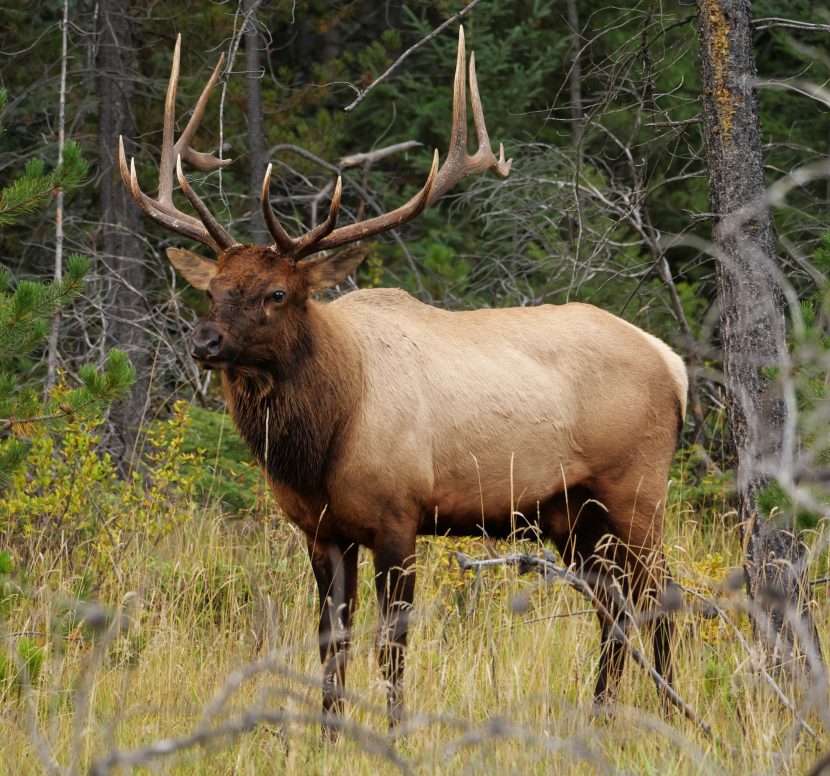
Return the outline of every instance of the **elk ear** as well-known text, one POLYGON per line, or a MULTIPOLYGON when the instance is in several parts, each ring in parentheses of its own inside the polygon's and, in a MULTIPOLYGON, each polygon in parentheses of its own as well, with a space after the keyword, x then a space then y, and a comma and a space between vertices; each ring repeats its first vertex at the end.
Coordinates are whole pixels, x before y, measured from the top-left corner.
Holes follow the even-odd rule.
POLYGON ((173 265, 195 289, 206 290, 211 280, 218 272, 218 265, 216 261, 206 259, 188 250, 179 248, 169 247, 166 251, 168 258, 173 265))
POLYGON ((346 279, 351 273, 355 271, 368 252, 368 246, 357 244, 329 256, 323 256, 304 262, 302 266, 306 274, 306 279, 310 290, 317 291, 334 286, 346 279))

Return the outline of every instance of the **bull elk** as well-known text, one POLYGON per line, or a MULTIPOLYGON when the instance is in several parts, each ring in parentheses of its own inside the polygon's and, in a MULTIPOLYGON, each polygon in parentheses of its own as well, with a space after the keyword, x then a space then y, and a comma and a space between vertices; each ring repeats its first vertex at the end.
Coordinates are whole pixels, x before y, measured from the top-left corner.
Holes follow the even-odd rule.
MULTIPOLYGON (((175 104, 181 40, 176 45, 165 106, 157 199, 149 198, 138 186, 134 159, 128 168, 121 139, 119 161, 124 184, 149 219, 218 253, 218 262, 179 248, 167 249, 169 260, 194 287, 207 292, 211 305, 191 336, 192 355, 208 369, 219 369, 228 407, 237 428, 265 473, 282 511, 304 532, 320 598, 319 632, 325 719, 342 711, 350 627, 355 605, 359 546, 372 551, 381 617, 378 657, 387 685, 390 723, 401 719, 403 656, 414 593, 416 535, 425 534, 509 536, 519 529, 533 530, 591 579, 599 599, 621 619, 620 589, 651 616, 656 669, 671 677, 671 621, 654 602, 668 579, 660 550, 668 472, 685 410, 687 379, 683 362, 665 343, 617 317, 587 304, 448 312, 422 303, 398 289, 359 290, 324 304, 311 295, 341 282, 358 267, 367 250, 357 245, 330 255, 324 251, 357 242, 410 221, 464 177, 489 170, 506 177, 512 164, 491 151, 471 55, 469 69, 470 99, 479 146, 472 156, 467 150, 464 30, 459 33, 450 151, 439 169, 437 150, 423 189, 398 209, 365 221, 337 227, 342 182, 338 177, 326 220, 298 238, 288 235, 269 204, 270 164, 263 178, 260 203, 273 245, 238 244, 213 216, 185 178, 181 164, 212 171, 227 162, 192 149, 191 142, 223 64, 220 58, 183 132, 174 143, 175 104), (174 172, 197 217, 179 211, 172 200, 174 172)), ((601 644, 595 702, 609 700, 622 668, 623 649, 601 616, 601 644)))

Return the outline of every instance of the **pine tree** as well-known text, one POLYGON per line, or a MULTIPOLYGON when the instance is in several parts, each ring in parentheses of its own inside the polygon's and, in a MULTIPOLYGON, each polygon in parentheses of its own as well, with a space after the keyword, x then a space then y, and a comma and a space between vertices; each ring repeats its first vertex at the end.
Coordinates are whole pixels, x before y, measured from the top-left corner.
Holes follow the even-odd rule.
MULTIPOLYGON (((61 424, 78 417, 94 416, 125 393, 134 380, 134 371, 123 352, 112 348, 101 372, 91 365, 85 365, 79 370, 81 385, 54 398, 41 399, 42 387, 20 381, 20 361, 39 346, 48 332, 50 316, 69 303, 81 292, 90 264, 85 257, 76 254, 68 257, 65 277, 60 281, 45 283, 22 280, 16 283, 8 270, 0 265, 0 487, 6 487, 12 475, 25 466, 28 436, 36 423, 61 424)), ((0 191, 0 227, 6 227, 45 206, 56 188, 68 190, 78 187, 85 180, 87 167, 76 144, 67 142, 63 163, 46 173, 42 160, 29 161, 22 175, 0 191)), ((6 94, 0 89, 0 112, 5 104, 6 94)))

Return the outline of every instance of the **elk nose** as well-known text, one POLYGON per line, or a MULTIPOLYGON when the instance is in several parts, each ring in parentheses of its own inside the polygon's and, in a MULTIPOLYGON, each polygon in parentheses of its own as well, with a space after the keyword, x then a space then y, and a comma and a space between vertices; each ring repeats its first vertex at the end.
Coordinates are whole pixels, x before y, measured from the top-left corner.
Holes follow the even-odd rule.
POLYGON ((223 340, 222 335, 215 327, 210 324, 201 324, 196 327, 191 338, 191 349, 193 357, 200 360, 209 360, 216 357, 220 352, 223 340))

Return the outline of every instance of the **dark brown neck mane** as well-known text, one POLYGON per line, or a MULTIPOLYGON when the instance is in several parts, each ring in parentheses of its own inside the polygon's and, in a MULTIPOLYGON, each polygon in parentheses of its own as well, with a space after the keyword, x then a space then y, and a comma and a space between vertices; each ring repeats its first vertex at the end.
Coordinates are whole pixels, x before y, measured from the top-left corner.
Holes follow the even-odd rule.
POLYGON ((360 379, 359 371, 350 362, 352 353, 338 347, 338 340, 314 302, 309 304, 308 315, 291 348, 272 364, 254 367, 230 368, 223 371, 222 378, 229 410, 237 429, 259 464, 273 483, 290 487, 306 498, 321 494, 327 463, 333 446, 337 441, 348 417, 353 414, 355 378, 360 379))

